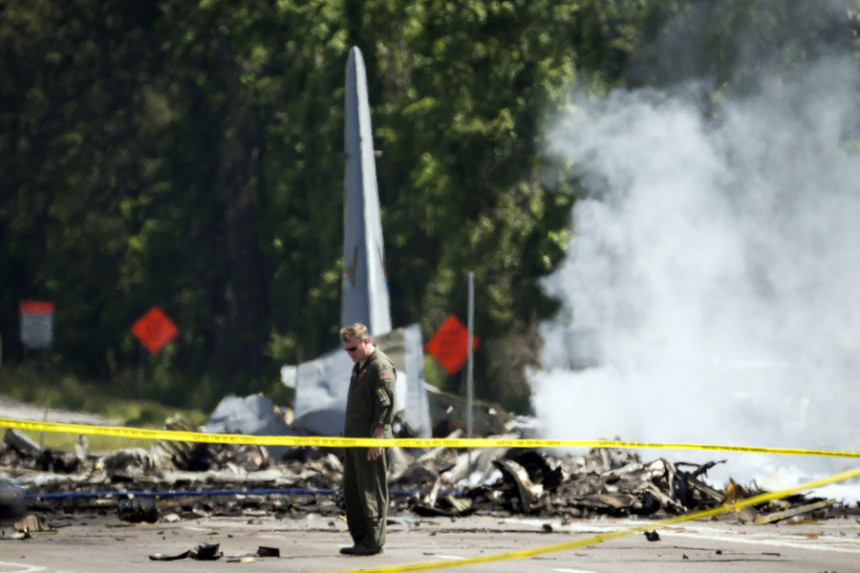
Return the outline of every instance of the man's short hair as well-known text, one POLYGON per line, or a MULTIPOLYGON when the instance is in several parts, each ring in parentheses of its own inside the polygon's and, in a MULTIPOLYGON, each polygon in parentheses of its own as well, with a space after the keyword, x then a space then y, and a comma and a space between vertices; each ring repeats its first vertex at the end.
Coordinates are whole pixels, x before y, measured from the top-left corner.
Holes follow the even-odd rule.
POLYGON ((340 333, 341 341, 346 342, 353 335, 361 341, 369 338, 369 333, 367 327, 361 323, 354 323, 354 324, 341 328, 340 333))

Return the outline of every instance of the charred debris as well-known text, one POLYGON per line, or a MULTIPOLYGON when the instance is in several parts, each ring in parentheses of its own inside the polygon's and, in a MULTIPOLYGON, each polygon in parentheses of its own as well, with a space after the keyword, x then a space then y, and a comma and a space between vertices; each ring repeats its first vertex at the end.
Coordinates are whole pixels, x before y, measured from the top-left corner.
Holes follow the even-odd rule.
MULTIPOLYGON (((134 448, 102 453, 89 452, 84 436, 70 452, 44 449, 18 430, 8 429, 0 446, 0 470, 26 492, 30 512, 69 514, 91 511, 114 515, 129 522, 190 519, 212 515, 301 517, 310 513, 333 515, 341 513, 342 450, 311 447, 288 447, 277 460, 263 446, 158 441, 150 449, 134 448)), ((698 464, 673 462, 660 458, 645 462, 634 452, 618 449, 594 449, 582 455, 556 455, 540 450, 501 447, 467 450, 441 447, 418 450, 389 449, 390 469, 391 515, 458 518, 474 514, 497 516, 519 515, 567 520, 605 515, 659 518, 711 508, 760 493, 756 485, 744 487, 733 482, 724 490, 716 489, 706 482, 708 470, 721 461, 698 464)), ((725 519, 763 523, 789 519, 820 519, 857 511, 828 500, 797 495, 725 514, 725 519)), ((166 421, 165 430, 199 430, 178 417, 166 421)), ((517 434, 504 434, 500 438, 517 438, 517 434)))

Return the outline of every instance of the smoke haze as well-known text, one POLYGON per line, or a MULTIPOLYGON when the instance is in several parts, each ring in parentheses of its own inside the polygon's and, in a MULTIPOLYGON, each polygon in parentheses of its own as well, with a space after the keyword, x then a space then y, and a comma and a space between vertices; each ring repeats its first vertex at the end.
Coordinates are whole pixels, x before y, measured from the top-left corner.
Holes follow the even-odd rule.
MULTIPOLYGON (((721 102, 713 120, 704 119, 702 90, 693 84, 670 93, 650 90, 614 93, 599 102, 576 97, 549 134, 551 153, 577 166, 588 195, 578 200, 573 213, 574 238, 565 262, 544 284, 545 292, 564 303, 558 319, 542 325, 543 369, 530 373, 535 411, 546 436, 558 439, 614 439, 856 451, 860 431, 855 420, 860 342, 860 166, 858 155, 860 84, 856 62, 831 56, 809 65, 788 79, 762 76, 760 85, 740 99, 721 102)), ((853 459, 653 450, 640 452, 644 459, 663 457, 677 461, 729 460, 708 473, 710 481, 762 482, 778 469, 785 487, 858 465, 853 459)), ((852 498, 851 486, 837 491, 852 498)))

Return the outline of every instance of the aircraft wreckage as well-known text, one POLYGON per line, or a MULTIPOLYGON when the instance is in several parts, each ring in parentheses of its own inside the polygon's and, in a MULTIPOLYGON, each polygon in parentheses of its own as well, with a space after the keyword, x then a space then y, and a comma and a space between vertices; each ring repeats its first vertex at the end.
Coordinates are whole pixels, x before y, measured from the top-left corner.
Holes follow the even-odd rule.
MULTIPOLYGON (((150 449, 133 448, 103 453, 88 452, 84 438, 69 452, 42 448, 17 430, 8 429, 0 446, 0 467, 22 493, 14 499, 7 487, 4 507, 21 509, 23 499, 29 513, 28 529, 69 514, 114 513, 119 519, 134 522, 172 521, 210 516, 269 515, 297 518, 307 514, 338 515, 343 511, 340 487, 342 476, 342 450, 300 446, 287 449, 275 459, 264 446, 157 441, 150 449)), ((501 447, 467 451, 446 447, 410 450, 390 448, 391 519, 430 517, 504 516, 519 515, 568 520, 602 515, 663 517, 711 508, 760 493, 756 486, 742 486, 731 482, 725 490, 717 490, 706 482, 707 471, 720 461, 699 464, 672 462, 662 458, 646 461, 628 450, 599 448, 580 455, 557 456, 541 450, 501 447)), ((821 518, 857 511, 830 500, 797 495, 730 513, 728 518, 744 522, 767 523, 799 516, 821 518)), ((174 418, 165 423, 165 430, 195 431, 185 420, 174 418)), ((497 437, 511 440, 518 436, 510 434, 497 437)))

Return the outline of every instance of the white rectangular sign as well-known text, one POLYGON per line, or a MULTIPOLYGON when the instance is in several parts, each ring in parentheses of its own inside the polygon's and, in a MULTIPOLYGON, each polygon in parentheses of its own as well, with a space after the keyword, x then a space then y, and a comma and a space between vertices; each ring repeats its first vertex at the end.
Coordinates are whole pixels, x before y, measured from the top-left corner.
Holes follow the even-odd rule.
POLYGON ((52 342, 53 330, 53 318, 54 304, 50 302, 28 301, 21 301, 19 305, 20 315, 20 334, 22 343, 28 348, 32 349, 49 348, 52 342))

